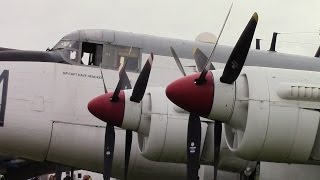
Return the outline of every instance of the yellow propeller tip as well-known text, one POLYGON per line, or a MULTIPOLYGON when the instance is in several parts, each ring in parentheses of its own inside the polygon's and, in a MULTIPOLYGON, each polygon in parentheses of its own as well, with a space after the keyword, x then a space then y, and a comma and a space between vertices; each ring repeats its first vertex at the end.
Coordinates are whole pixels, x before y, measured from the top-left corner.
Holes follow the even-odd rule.
POLYGON ((255 21, 258 21, 258 14, 255 12, 252 17, 255 21))
POLYGON ((196 50, 199 48, 194 48, 192 50, 194 56, 196 50))

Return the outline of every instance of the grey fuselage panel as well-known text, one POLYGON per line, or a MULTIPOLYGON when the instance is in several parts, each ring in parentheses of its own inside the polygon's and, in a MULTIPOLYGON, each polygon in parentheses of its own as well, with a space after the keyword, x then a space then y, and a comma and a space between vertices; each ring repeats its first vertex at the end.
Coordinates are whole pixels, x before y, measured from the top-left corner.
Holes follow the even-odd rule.
MULTIPOLYGON (((185 40, 148 35, 109 30, 87 29, 89 30, 79 30, 71 33, 62 39, 70 40, 83 41, 106 43, 116 45, 137 47, 142 49, 142 53, 153 53, 157 55, 172 57, 170 50, 170 45, 174 48, 180 58, 184 58, 193 60, 193 55, 192 53, 194 48, 200 48, 208 57, 213 47, 213 44, 194 41, 185 40)), ((257 66, 290 69, 294 69, 312 71, 320 71, 320 58, 301 56, 268 51, 251 49, 247 57, 245 65, 248 66, 257 66)), ((213 62, 226 63, 233 48, 230 46, 218 45, 213 57, 213 62)))
MULTIPOLYGON (((99 44, 109 44, 119 46, 135 47, 140 49, 142 53, 150 54, 151 52, 157 55, 172 57, 170 50, 170 45, 174 48, 180 58, 183 58, 193 60, 193 55, 192 53, 194 48, 198 48, 204 52, 208 57, 213 47, 213 44, 194 41, 185 40, 148 35, 109 30, 93 29, 88 29, 86 30, 81 30, 75 31, 63 37, 62 40, 69 40, 81 42, 87 42, 99 44)), ((290 69, 294 69, 312 71, 320 71, 320 58, 300 56, 260 50, 251 49, 247 57, 245 65, 248 66, 257 66, 290 69)), ((66 49, 54 49, 50 52, 42 51, 27 51, 13 50, 4 48, 0 54, 0 61, 25 61, 44 62, 65 63, 78 65, 63 55, 66 49)), ((230 46, 218 45, 214 53, 213 62, 226 63, 233 48, 230 46)))

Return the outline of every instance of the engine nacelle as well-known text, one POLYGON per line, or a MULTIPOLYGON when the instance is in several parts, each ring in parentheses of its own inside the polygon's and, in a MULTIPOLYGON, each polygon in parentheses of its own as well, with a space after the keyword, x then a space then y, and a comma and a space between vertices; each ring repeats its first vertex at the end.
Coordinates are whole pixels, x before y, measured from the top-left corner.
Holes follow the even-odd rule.
MULTIPOLYGON (((316 155, 314 149, 319 139, 316 139, 318 129, 320 114, 320 73, 303 71, 266 68, 260 68, 250 67, 243 69, 242 73, 235 84, 220 86, 220 91, 233 92, 233 94, 224 102, 229 103, 231 99, 234 103, 224 110, 230 112, 229 118, 225 115, 225 121, 227 125, 225 127, 227 143, 231 151, 241 158, 252 160, 258 160, 278 162, 297 163, 306 163, 319 164, 319 161, 312 161, 316 155)), ((221 72, 213 72, 216 77, 221 72)))
MULTIPOLYGON (((139 147, 142 155, 148 159, 154 161, 180 163, 186 163, 187 159, 187 153, 186 149, 187 143, 187 134, 189 113, 178 107, 169 101, 165 95, 163 88, 148 88, 142 103, 142 112, 138 130, 139 147)), ((222 136, 221 154, 220 158, 219 169, 232 172, 242 172, 249 169, 253 171, 255 168, 256 163, 241 159, 237 157, 228 149, 223 134, 222 136)), ((213 165, 214 159, 214 122, 208 121, 202 118, 201 126, 202 137, 200 154, 201 156, 200 160, 201 164, 213 165)))
MULTIPOLYGON (((182 109, 178 109, 174 110, 173 107, 174 105, 168 101, 165 95, 163 88, 151 88, 146 90, 147 91, 142 102, 142 110, 141 119, 139 127, 137 131, 139 134, 139 145, 141 152, 143 156, 150 160, 156 161, 169 162, 179 163, 186 162, 186 156, 187 134, 188 118, 189 114, 183 113, 178 113, 175 111, 183 111, 182 109)), ((205 137, 208 125, 202 122, 201 124, 202 132, 201 130, 202 137, 205 137)), ((202 138, 201 149, 203 148, 204 138, 202 138)))

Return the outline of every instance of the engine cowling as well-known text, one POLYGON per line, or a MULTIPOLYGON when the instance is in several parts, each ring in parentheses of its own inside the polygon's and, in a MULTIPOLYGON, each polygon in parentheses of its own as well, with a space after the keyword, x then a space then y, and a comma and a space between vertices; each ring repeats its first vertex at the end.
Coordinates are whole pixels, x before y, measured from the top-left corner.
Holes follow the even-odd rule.
POLYGON ((312 72, 285 70, 266 68, 247 68, 235 84, 235 91, 233 112, 226 128, 227 142, 230 150, 240 157, 252 160, 261 160, 277 162, 287 162, 291 163, 300 162, 304 163, 308 161, 311 155, 318 129, 320 115, 319 110, 319 89, 317 84, 320 84, 319 79, 312 75, 312 72))
POLYGON ((250 160, 258 160, 278 162, 319 164, 320 162, 311 159, 319 159, 320 139, 319 126, 320 111, 320 73, 297 70, 291 70, 270 68, 254 67, 245 67, 235 83, 229 84, 219 82, 223 71, 217 70, 209 72, 206 77, 206 83, 202 85, 198 85, 194 84, 194 79, 200 75, 193 75, 182 78, 170 84, 167 88, 166 93, 170 100, 181 107, 191 112, 198 113, 204 117, 225 123, 226 136, 229 149, 239 157, 250 160), (212 97, 212 101, 200 101, 195 97, 201 95, 203 99, 212 97), (206 109, 199 111, 199 105, 203 105, 206 109))
MULTIPOLYGON (((141 119, 138 130, 139 147, 143 156, 150 160, 163 162, 186 163, 187 159, 186 147, 187 137, 187 130, 189 113, 178 107, 169 101, 165 95, 163 88, 149 88, 142 102, 142 110, 141 119)), ((228 149, 224 136, 224 132, 223 130, 220 161, 219 165, 219 169, 231 172, 243 172, 247 169, 254 171, 256 163, 241 159, 237 157, 228 149)), ((212 165, 214 161, 214 123, 204 119, 202 119, 201 126, 202 133, 201 150, 201 156, 200 160, 202 164, 212 165)))
MULTIPOLYGON (((132 90, 128 90, 120 91, 119 96, 119 100, 115 103, 108 99, 112 97, 112 93, 108 93, 97 97, 88 103, 88 108, 90 112, 100 119, 105 121, 110 124, 125 129, 134 131, 139 134, 139 147, 143 156, 150 160, 163 162, 186 163, 187 126, 188 126, 189 113, 178 107, 169 101, 165 95, 165 88, 147 88, 143 98, 140 102, 135 102, 130 100, 132 90)), ((202 135, 202 139, 200 153, 200 164, 212 165, 214 161, 214 122, 202 119, 201 123, 202 135)), ((229 153, 220 153, 224 155, 219 157, 222 159, 219 164, 219 168, 229 171, 242 172, 250 166, 253 170, 255 165, 245 160, 238 158, 228 150, 229 153)))

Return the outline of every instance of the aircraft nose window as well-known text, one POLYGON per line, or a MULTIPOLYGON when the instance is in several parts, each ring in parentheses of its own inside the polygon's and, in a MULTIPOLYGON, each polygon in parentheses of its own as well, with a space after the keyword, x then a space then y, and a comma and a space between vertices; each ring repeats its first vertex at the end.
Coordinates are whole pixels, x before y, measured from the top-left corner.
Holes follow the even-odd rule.
POLYGON ((52 48, 53 50, 62 49, 79 50, 79 45, 81 44, 77 41, 72 41, 62 40, 60 41, 52 48))
POLYGON ((125 46, 109 44, 102 44, 91 42, 76 41, 66 40, 62 40, 57 43, 52 50, 61 50, 62 53, 65 59, 72 60, 78 64, 98 66, 101 64, 103 68, 112 69, 117 70, 121 64, 125 61, 127 61, 126 70, 133 72, 139 72, 140 68, 140 61, 141 59, 140 48, 134 47, 125 46))
POLYGON ((80 43, 81 42, 75 41, 61 40, 51 49, 54 50, 63 50, 64 58, 75 61, 77 61, 79 55, 80 43))

